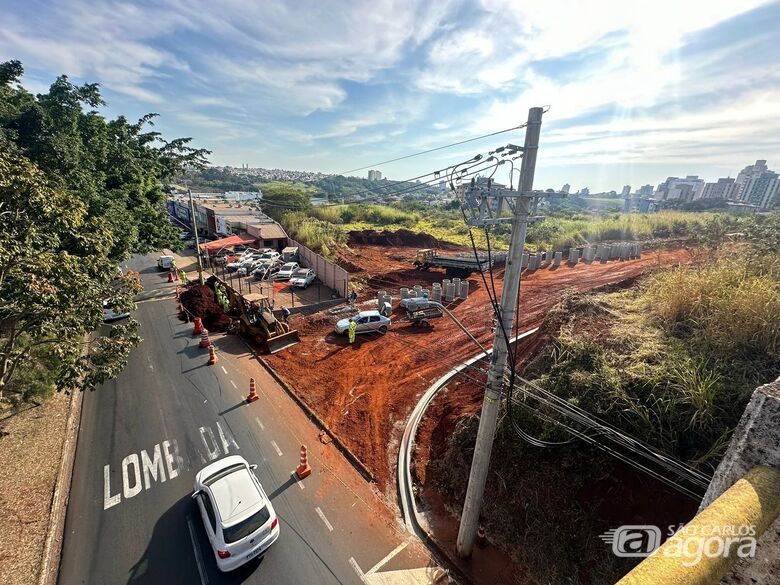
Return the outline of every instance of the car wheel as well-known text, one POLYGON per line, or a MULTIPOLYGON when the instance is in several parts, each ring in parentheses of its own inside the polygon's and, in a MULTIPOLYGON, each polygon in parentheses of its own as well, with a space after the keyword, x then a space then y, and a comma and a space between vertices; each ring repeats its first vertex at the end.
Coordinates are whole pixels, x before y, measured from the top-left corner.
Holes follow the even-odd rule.
POLYGON ((387 331, 388 330, 387 326, 383 325, 378 329, 378 330, 380 334, 384 335, 387 331))

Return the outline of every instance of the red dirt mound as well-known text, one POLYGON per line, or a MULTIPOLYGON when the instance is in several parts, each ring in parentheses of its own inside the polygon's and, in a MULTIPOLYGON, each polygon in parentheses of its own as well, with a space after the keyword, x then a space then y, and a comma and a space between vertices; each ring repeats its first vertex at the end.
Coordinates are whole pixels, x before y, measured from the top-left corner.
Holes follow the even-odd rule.
POLYGON ((348 232, 348 241, 349 245, 366 245, 405 246, 417 246, 421 248, 433 248, 442 247, 443 245, 438 239, 428 234, 401 229, 396 231, 390 231, 386 230, 380 231, 374 230, 352 231, 348 232))
POLYGON ((221 307, 216 302, 213 290, 207 286, 194 283, 190 285, 181 293, 180 299, 183 306, 191 315, 203 318, 203 323, 207 330, 214 332, 219 331, 226 331, 231 322, 231 318, 224 314, 221 307))

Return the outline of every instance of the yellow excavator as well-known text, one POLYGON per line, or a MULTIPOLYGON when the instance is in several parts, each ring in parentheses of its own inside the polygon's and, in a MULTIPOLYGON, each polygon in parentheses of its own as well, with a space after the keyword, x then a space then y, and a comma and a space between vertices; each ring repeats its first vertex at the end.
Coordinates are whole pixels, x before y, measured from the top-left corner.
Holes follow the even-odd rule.
POLYGON ((277 319, 274 315, 267 296, 255 293, 240 294, 225 283, 221 283, 227 292, 230 305, 230 312, 233 313, 233 308, 237 309, 239 316, 236 324, 239 332, 249 337, 256 343, 266 346, 271 354, 296 344, 300 342, 298 330, 291 330, 288 324, 277 319))

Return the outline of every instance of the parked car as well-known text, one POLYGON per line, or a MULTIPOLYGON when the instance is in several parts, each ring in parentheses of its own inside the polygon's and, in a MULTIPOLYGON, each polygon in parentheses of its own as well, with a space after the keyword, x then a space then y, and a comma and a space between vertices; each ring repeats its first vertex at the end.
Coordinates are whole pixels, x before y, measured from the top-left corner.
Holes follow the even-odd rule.
POLYGON ((226 268, 228 272, 232 272, 236 271, 247 262, 251 259, 255 252, 255 250, 247 249, 235 260, 226 264, 225 268, 226 268))
POLYGON ((263 263, 262 255, 254 254, 245 259, 241 266, 237 269, 237 273, 241 276, 246 276, 252 273, 259 265, 263 263))
POLYGON ((250 465, 242 456, 232 455, 216 461, 206 466, 196 475, 192 497, 197 503, 207 536, 213 550, 217 566, 223 572, 231 571, 262 554, 278 539, 280 531, 278 519, 271 502, 253 471, 257 465, 250 465))
POLYGON ((113 303, 109 300, 105 300, 103 303, 103 321, 107 323, 113 322, 122 319, 126 318, 130 316, 130 312, 118 312, 114 310, 113 303))
POLYGON ((371 310, 367 311, 362 311, 353 317, 339 320, 334 328, 338 334, 347 334, 349 330, 350 322, 354 320, 357 325, 356 333, 363 333, 378 332, 382 334, 386 333, 391 325, 391 319, 380 314, 378 310, 371 310))
POLYGON ((278 252, 271 250, 265 252, 261 255, 261 259, 265 261, 275 261, 280 260, 281 256, 278 252))
POLYGON ((292 286, 306 289, 316 278, 316 274, 314 270, 310 269, 298 269, 293 275, 290 279, 289 282, 292 286))
POLYGON ((412 297, 403 299, 399 302, 399 306, 408 310, 411 311, 428 308, 430 305, 430 301, 428 297, 412 297))
POLYGON ((253 273, 257 280, 267 280, 271 278, 277 274, 282 266, 277 262, 273 262, 271 263, 263 263, 256 267, 253 273))
POLYGON ((276 275, 276 278, 283 279, 290 279, 294 273, 300 269, 299 263, 294 262, 289 262, 282 265, 279 271, 276 275))
POLYGON ((282 251, 282 259, 286 262, 299 261, 299 247, 294 247, 288 246, 290 247, 285 247, 282 251))

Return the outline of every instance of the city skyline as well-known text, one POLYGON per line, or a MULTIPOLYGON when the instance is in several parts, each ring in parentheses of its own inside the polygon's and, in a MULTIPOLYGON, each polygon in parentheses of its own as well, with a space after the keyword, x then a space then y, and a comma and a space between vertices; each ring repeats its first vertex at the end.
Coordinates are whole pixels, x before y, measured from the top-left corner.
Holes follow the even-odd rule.
POLYGON ((521 141, 523 130, 381 167, 376 162, 517 125, 525 120, 529 106, 550 105, 543 125, 536 186, 559 188, 563 181, 595 191, 620 190, 622 185, 658 184, 664 177, 697 174, 708 182, 732 175, 756 159, 780 160, 780 74, 774 66, 775 47, 780 46, 779 2, 701 2, 630 5, 609 1, 585 8, 575 3, 551 3, 531 9, 515 2, 353 3, 348 10, 319 3, 310 7, 179 4, 175 2, 120 4, 76 0, 67 6, 35 1, 5 11, 9 22, 0 31, 0 54, 25 64, 24 85, 33 92, 43 92, 58 74, 68 74, 74 82, 100 82, 108 105, 102 113, 136 118, 151 111, 161 114, 154 127, 167 136, 192 136, 196 145, 212 150, 211 164, 295 169, 333 173, 368 165, 397 180, 428 172, 505 143, 521 141))

